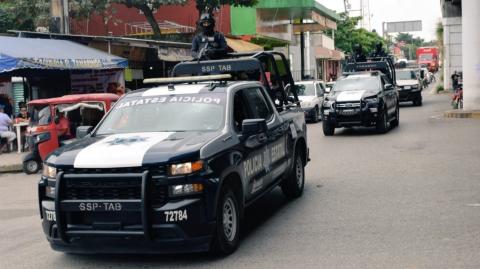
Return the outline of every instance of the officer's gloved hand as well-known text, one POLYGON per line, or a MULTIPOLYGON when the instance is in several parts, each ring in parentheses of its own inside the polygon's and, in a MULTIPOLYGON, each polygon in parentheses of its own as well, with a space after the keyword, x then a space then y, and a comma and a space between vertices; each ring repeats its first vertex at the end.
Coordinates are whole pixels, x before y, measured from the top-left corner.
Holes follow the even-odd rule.
POLYGON ((213 57, 215 55, 215 51, 210 49, 208 49, 205 51, 205 55, 209 58, 213 57))

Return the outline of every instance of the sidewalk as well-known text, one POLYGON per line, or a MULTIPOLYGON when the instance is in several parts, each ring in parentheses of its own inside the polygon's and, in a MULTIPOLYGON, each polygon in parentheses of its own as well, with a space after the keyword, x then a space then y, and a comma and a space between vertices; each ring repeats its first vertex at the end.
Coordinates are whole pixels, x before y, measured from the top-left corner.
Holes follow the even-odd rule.
MULTIPOLYGON (((480 110, 471 110, 455 109, 452 109, 445 111, 443 115, 446 118, 465 118, 476 119, 480 119, 480 110)), ((438 93, 436 91, 437 86, 442 82, 438 80, 435 83, 429 86, 431 95, 432 94, 441 95, 446 95, 453 96, 453 92, 449 90, 438 93)))
POLYGON ((0 173, 15 172, 22 172, 22 163, 23 157, 28 153, 21 153, 14 152, 10 153, 4 153, 0 154, 0 173))

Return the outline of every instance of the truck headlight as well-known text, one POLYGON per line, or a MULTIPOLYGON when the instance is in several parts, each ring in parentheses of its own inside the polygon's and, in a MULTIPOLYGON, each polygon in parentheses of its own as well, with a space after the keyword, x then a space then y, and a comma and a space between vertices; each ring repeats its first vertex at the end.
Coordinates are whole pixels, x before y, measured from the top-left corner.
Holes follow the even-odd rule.
POLYGON ((175 197, 188 195, 202 193, 204 189, 204 185, 199 183, 198 183, 193 184, 173 185, 169 187, 169 193, 171 197, 175 197))
POLYGON ((173 164, 169 166, 169 174, 173 176, 190 174, 199 171, 203 169, 204 165, 203 161, 198 161, 194 162, 189 162, 177 164, 173 164))
POLYGON ((366 98, 363 100, 367 103, 378 103, 379 101, 378 97, 374 96, 376 97, 372 97, 366 98))
POLYGON ((45 189, 45 195, 50 198, 55 198, 55 196, 56 188, 52 186, 46 186, 45 189))
POLYGON ((57 170, 56 168, 45 163, 44 162, 42 176, 49 178, 55 179, 57 174, 57 170))
POLYGON ((323 107, 326 108, 333 109, 334 107, 334 103, 336 102, 332 101, 326 101, 324 102, 323 103, 323 107))

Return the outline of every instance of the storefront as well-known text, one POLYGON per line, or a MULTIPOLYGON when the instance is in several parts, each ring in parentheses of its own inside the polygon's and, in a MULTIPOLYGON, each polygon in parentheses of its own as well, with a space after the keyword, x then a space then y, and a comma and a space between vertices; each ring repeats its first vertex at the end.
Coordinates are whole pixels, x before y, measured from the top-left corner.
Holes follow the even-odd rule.
MULTIPOLYGON (((0 36, 0 43, 0 88, 1 92, 14 99, 15 103, 42 98, 56 97, 73 93, 113 92, 115 87, 124 86, 124 70, 128 65, 128 60, 79 44, 70 41, 60 40, 9 37, 0 36), (23 101, 20 96, 23 92, 23 101)), ((15 109, 19 108, 15 104, 15 109)))

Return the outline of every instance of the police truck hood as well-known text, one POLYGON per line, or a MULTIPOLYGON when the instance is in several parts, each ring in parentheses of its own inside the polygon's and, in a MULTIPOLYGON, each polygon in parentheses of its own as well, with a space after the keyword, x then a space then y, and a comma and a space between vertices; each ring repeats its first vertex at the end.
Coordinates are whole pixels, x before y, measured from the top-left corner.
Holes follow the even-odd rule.
POLYGON ((411 86, 416 85, 418 84, 418 80, 401 80, 397 79, 397 81, 396 81, 398 86, 411 86))
POLYGON ((179 161, 184 161, 189 158, 199 158, 200 154, 200 149, 209 141, 210 141, 220 134, 220 132, 202 132, 191 131, 187 132, 159 132, 139 133, 117 134, 97 136, 81 139, 71 144, 58 149, 45 161, 59 167, 90 168, 116 168, 137 167, 146 166, 176 161, 175 158, 179 161))
POLYGON ((369 90, 349 90, 347 91, 335 91, 329 94, 328 96, 328 100, 332 101, 343 102, 351 102, 360 101, 365 98, 378 95, 381 91, 369 90))

